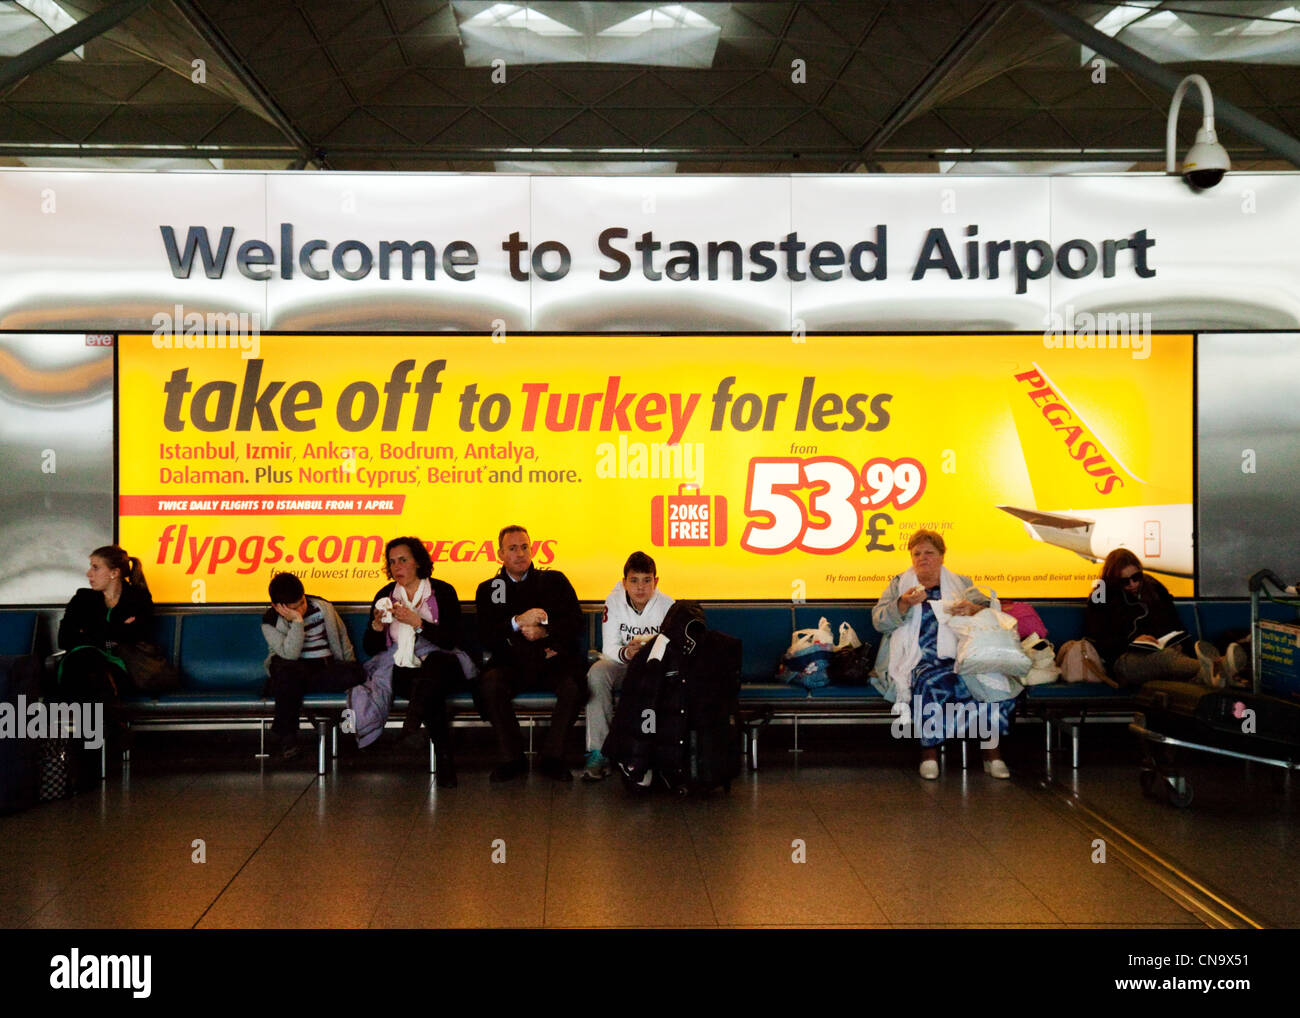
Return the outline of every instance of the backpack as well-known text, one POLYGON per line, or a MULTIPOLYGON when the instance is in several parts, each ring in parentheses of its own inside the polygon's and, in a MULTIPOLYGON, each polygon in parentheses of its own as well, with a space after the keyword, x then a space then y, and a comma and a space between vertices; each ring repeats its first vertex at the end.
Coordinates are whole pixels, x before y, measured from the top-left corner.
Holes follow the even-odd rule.
POLYGON ((1061 669, 1061 679, 1068 683, 1091 682, 1101 682, 1118 689, 1118 684, 1107 675, 1101 656, 1090 640, 1079 639, 1066 642, 1058 651, 1056 660, 1061 669))

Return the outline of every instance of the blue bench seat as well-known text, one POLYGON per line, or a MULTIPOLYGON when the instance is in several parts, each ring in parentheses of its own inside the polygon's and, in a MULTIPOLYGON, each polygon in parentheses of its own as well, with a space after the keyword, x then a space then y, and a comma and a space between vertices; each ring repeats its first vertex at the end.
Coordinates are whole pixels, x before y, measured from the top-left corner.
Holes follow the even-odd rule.
POLYGON ((20 656, 33 653, 35 645, 35 637, 38 617, 36 611, 26 610, 0 610, 0 656, 20 656))
MULTIPOLYGON (((124 700, 127 715, 144 724, 191 721, 208 725, 225 716, 246 725, 250 719, 270 719, 273 702, 264 696, 266 647, 261 632, 262 609, 184 609, 156 615, 154 639, 171 654, 182 674, 185 689, 156 698, 134 697, 124 700)), ((830 686, 812 691, 775 682, 776 671, 794 628, 813 628, 824 615, 837 633, 841 622, 849 622, 864 642, 876 646, 881 638, 870 625, 871 602, 812 603, 704 604, 710 627, 742 640, 741 707, 754 720, 807 718, 809 722, 856 719, 869 721, 888 714, 891 704, 871 686, 830 686)), ((1076 727, 1085 719, 1121 720, 1133 710, 1131 692, 1095 683, 1030 686, 1022 702, 1021 716, 1043 720, 1050 729, 1061 722, 1076 727)), ((1215 639, 1249 629, 1249 601, 1183 601, 1176 602, 1182 623, 1195 638, 1215 639)), ((1081 600, 1033 602, 1057 646, 1082 635, 1087 605, 1081 600)), ((35 611, 0 612, 0 646, 31 646, 36 627, 35 611)), ((344 693, 307 694, 304 705, 331 727, 347 703, 344 693)), ((523 693, 514 700, 519 715, 535 723, 553 710, 555 696, 544 693, 523 693)), ((368 614, 364 606, 341 607, 342 617, 362 661, 368 614)), ((476 723, 477 712, 470 694, 464 692, 448 700, 450 709, 463 723, 476 723)), ((599 646, 600 606, 586 608, 585 648, 599 646)), ((466 605, 462 644, 471 654, 478 652, 472 605, 466 605)), ((1260 607, 1264 618, 1296 619, 1296 608, 1267 602, 1260 607)), ((394 718, 400 718, 409 704, 400 698, 393 705, 394 718)))

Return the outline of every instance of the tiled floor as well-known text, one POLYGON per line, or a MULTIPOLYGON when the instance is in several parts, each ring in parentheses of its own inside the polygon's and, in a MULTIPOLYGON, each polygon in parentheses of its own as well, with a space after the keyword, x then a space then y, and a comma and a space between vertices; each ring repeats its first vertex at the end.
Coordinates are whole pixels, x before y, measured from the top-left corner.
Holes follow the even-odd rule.
MULTIPOLYGON (((1197 918, 1114 859, 1096 864, 1091 837, 1051 806, 1033 780, 1034 757, 1027 753, 1009 784, 951 768, 935 783, 922 782, 894 746, 874 755, 805 752, 797 765, 780 747, 768 749, 762 772, 744 775, 729 795, 681 801, 664 796, 630 800, 618 783, 559 785, 537 776, 503 787, 487 784, 487 759, 466 754, 458 790, 439 791, 421 768, 420 754, 349 756, 320 781, 307 763, 290 769, 260 768, 241 748, 198 763, 151 757, 146 745, 127 781, 113 779, 96 792, 0 820, 0 927, 662 927, 806 926, 925 927, 1201 926, 1197 918)), ((1234 837, 1232 817, 1211 816, 1206 824, 1122 792, 1123 781, 1136 788, 1135 771, 1119 760, 1087 770, 1080 787, 1109 800, 1136 826, 1193 829, 1217 846, 1234 837)), ((1294 900, 1274 915, 1294 923, 1300 916, 1294 900)))
POLYGON ((1144 796, 1139 788, 1136 755, 1125 753, 1113 740, 1101 740, 1098 749, 1079 771, 1056 775, 1063 784, 1091 803, 1102 805, 1110 820, 1211 887, 1227 895, 1268 926, 1300 928, 1300 796, 1300 773, 1293 774, 1288 788, 1283 770, 1182 750, 1177 763, 1193 787, 1193 799, 1189 807, 1179 810, 1144 796))

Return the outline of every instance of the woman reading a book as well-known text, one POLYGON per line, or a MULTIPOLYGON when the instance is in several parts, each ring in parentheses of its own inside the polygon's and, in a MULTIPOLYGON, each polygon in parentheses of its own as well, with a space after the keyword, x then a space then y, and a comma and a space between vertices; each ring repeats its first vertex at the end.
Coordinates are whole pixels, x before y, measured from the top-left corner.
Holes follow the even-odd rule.
POLYGON ((1090 595, 1085 625, 1086 637, 1094 643, 1112 677, 1122 686, 1135 686, 1158 679, 1194 682, 1201 678, 1209 685, 1215 656, 1212 645, 1197 643, 1195 650, 1197 657, 1190 656, 1190 636, 1184 631, 1171 595, 1160 581, 1144 573, 1141 562, 1131 550, 1120 548, 1111 552, 1103 563, 1100 580, 1090 595))

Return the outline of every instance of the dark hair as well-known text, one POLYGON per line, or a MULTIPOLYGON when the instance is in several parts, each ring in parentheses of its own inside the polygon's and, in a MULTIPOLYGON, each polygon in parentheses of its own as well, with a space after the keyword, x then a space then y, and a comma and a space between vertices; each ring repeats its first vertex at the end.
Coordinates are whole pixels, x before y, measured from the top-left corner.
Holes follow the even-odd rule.
POLYGON ((301 580, 294 574, 289 572, 281 572, 273 576, 269 584, 268 591, 271 603, 287 605, 295 604, 306 594, 301 580))
POLYGON ((128 555, 122 547, 115 545, 98 547, 90 553, 90 557, 100 558, 108 568, 118 570, 121 574, 122 582, 147 592, 148 588, 139 558, 128 555))
POLYGON ((528 534, 527 528, 520 525, 507 525, 500 530, 498 538, 498 551, 503 547, 504 537, 510 533, 518 532, 528 534))
POLYGON ((636 551, 630 555, 624 566, 623 573, 624 578, 631 572, 647 573, 653 576, 658 576, 655 562, 649 555, 641 551, 636 551))
POLYGON ((1135 553, 1126 548, 1116 548, 1108 554, 1102 566, 1100 575, 1107 588, 1123 589, 1124 583, 1120 576, 1121 571, 1130 566, 1136 567, 1140 572, 1143 568, 1140 560, 1135 553))
POLYGON ((429 552, 422 541, 414 537, 399 537, 389 541, 385 547, 384 558, 386 575, 389 579, 393 578, 388 563, 389 555, 395 546, 404 545, 408 547, 417 567, 417 578, 426 579, 432 575, 433 565, 429 552))
POLYGON ((922 543, 931 543, 941 556, 946 554, 946 546, 942 537, 936 531, 925 529, 918 529, 908 541, 907 546, 909 552, 922 543))

